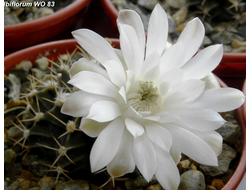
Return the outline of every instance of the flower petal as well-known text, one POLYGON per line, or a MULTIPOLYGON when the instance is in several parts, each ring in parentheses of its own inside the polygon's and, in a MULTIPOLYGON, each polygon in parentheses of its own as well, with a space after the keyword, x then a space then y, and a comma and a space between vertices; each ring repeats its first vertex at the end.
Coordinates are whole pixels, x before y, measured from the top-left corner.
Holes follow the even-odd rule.
POLYGON ((88 115, 90 107, 96 102, 100 100, 111 100, 111 98, 99 95, 93 94, 88 93, 83 91, 77 91, 79 92, 72 93, 67 99, 64 103, 61 109, 61 112, 65 114, 70 115, 74 117, 85 117, 88 115))
POLYGON ((162 73, 167 72, 165 71, 170 71, 174 69, 180 69, 182 66, 183 61, 186 47, 189 47, 187 46, 183 46, 185 45, 181 42, 183 41, 180 41, 171 46, 166 50, 162 56, 161 63, 161 67, 162 73))
POLYGON ((115 51, 123 66, 124 70, 127 70, 128 69, 124 59, 123 54, 121 49, 118 49, 114 48, 115 51))
POLYGON ((128 107, 123 113, 123 117, 126 118, 142 118, 143 117, 142 114, 138 113, 132 106, 128 106, 128 107))
POLYGON ((89 71, 97 73, 108 79, 109 79, 108 75, 106 70, 97 64, 85 58, 80 58, 77 62, 73 63, 72 67, 71 65, 70 74, 70 78, 74 77, 73 76, 81 71, 89 71))
POLYGON ((85 51, 86 51, 99 62, 102 63, 104 63, 110 60, 114 60, 115 61, 120 62, 120 61, 113 48, 110 43, 109 43, 102 37, 96 33, 88 29, 79 29, 77 30, 72 32, 72 34, 76 40, 81 46, 85 51))
POLYGON ((202 164, 215 166, 218 165, 217 155, 215 153, 211 147, 202 139, 196 135, 189 131, 183 128, 176 125, 167 124, 163 126, 166 127, 170 133, 173 139, 173 143, 175 147, 192 159, 202 164))
POLYGON ((92 148, 90 155, 90 159, 91 171, 94 172, 99 170, 108 165, 115 156, 119 148, 123 133, 125 127, 124 123, 121 119, 117 118, 106 127, 100 134, 96 140, 92 148))
POLYGON ((212 110, 200 108, 183 108, 185 109, 180 109, 180 118, 183 124, 193 129, 201 131, 208 131, 215 130, 219 128, 226 122, 221 116, 221 115, 216 112, 212 110))
POLYGON ((131 86, 131 85, 133 82, 135 78, 135 73, 131 70, 126 70, 127 79, 126 88, 126 92, 128 92, 131 86))
POLYGON ((125 119, 125 124, 128 130, 133 136, 134 138, 138 138, 137 137, 142 135, 143 134, 145 130, 144 130, 143 126, 142 126, 138 123, 133 120, 132 120, 128 118, 125 119))
POLYGON ((157 158, 157 169, 155 175, 158 181, 164 189, 169 190, 175 190, 177 189, 180 182, 180 175, 176 165, 169 153, 164 151, 161 149, 157 147, 155 147, 155 150, 157 158))
POLYGON ((155 173, 155 172, 157 168, 157 159, 156 157, 154 148, 151 142, 146 133, 144 133, 144 134, 134 139, 134 144, 133 151, 136 165, 140 172, 147 181, 149 182, 155 173))
POLYGON ((81 121, 80 127, 79 128, 86 134, 91 137, 97 137, 101 132, 110 122, 102 122, 102 123, 89 119, 82 118, 81 121))
POLYGON ((239 107, 244 103, 245 99, 245 98, 244 94, 240 91, 236 89, 232 88, 218 88, 216 89, 211 89, 204 91, 204 93, 198 98, 194 101, 189 103, 188 106, 193 107, 200 107, 204 108, 211 109, 217 112, 224 112, 233 110, 239 107))
POLYGON ((213 73, 209 73, 207 76, 201 79, 203 81, 206 83, 205 86, 205 90, 211 89, 214 88, 221 88, 221 87, 216 77, 213 73))
POLYGON ((168 94, 164 97, 165 99, 163 101, 162 107, 162 111, 168 110, 169 109, 178 108, 181 104, 181 103, 185 101, 187 97, 186 96, 186 95, 180 92, 175 92, 171 93, 166 93, 168 94))
POLYGON ((205 141, 213 150, 217 156, 221 154, 222 148, 223 139, 221 135, 218 132, 214 131, 209 131, 205 133, 198 131, 193 131, 194 135, 195 134, 205 141))
POLYGON ((146 131, 150 140, 157 146, 161 148, 165 151, 168 151, 169 153, 172 143, 172 138, 170 134, 167 130, 167 129, 155 123, 151 123, 153 124, 149 124, 145 125, 146 131))
POLYGON ((119 12, 117 21, 118 27, 121 24, 123 24, 131 26, 134 30, 138 39, 140 46, 140 51, 144 52, 145 46, 145 33, 143 24, 141 19, 139 15, 135 11, 129 10, 122 10, 120 11, 119 12))
POLYGON ((171 123, 176 122, 180 120, 179 112, 180 111, 175 109, 171 109, 169 110, 157 113, 156 115, 159 115, 160 117, 159 123, 171 123))
POLYGON ((119 105, 114 102, 110 101, 97 101, 97 102, 93 104, 90 108, 89 113, 86 117, 86 119, 91 119, 100 122, 105 122, 110 121, 116 118, 121 115, 121 113, 119 105))
POLYGON ((142 76, 147 72, 149 71, 154 67, 159 64, 161 58, 159 54, 156 52, 154 52, 150 54, 143 63, 143 64, 140 70, 140 75, 142 76))
POLYGON ((104 63, 103 65, 106 69, 108 74, 111 81, 112 82, 119 87, 124 86, 125 86, 126 80, 125 72, 122 64, 112 60, 109 61, 104 63))
POLYGON ((180 92, 186 95, 187 99, 185 101, 187 102, 192 101, 201 95, 204 90, 205 86, 205 82, 197 79, 190 79, 185 81, 184 81, 179 85, 175 88, 172 89, 173 92, 180 92))
POLYGON ((113 177, 119 177, 124 175, 124 174, 133 172, 135 168, 135 163, 133 153, 133 136, 126 130, 125 129, 121 140, 120 146, 116 155, 112 161, 107 165, 107 170, 109 174, 113 177))
POLYGON ((144 49, 141 49, 141 45, 139 41, 136 33, 134 29, 129 25, 127 25, 119 23, 120 39, 120 43, 121 49, 123 53, 124 59, 126 63, 129 70, 133 70, 136 74, 139 74, 139 71, 141 67, 144 57, 144 49))
POLYGON ((188 62, 198 50, 203 40, 205 33, 204 27, 202 23, 199 18, 194 18, 194 19, 188 22, 186 26, 183 30, 178 39, 177 43, 181 41, 183 46, 185 47, 185 51, 183 55, 177 54, 183 57, 183 62, 182 60, 181 66, 182 66, 188 62))
POLYGON ((161 96, 164 97, 168 91, 169 89, 169 83, 165 82, 161 82, 163 83, 160 83, 159 90, 161 96))
POLYGON ((206 48, 197 53, 182 69, 184 70, 184 79, 201 79, 205 77, 206 76, 217 67, 221 60, 223 55, 223 46, 221 45, 214 45, 206 48))
POLYGON ((115 86, 108 80, 101 75, 100 74, 88 71, 81 71, 72 77, 68 82, 69 83, 82 90, 90 93, 102 95, 110 97, 116 98, 117 94, 117 90, 115 86))
POLYGON ((158 80, 158 82, 160 85, 163 81, 164 82, 170 87, 168 88, 173 88, 179 85, 183 80, 183 74, 184 74, 182 70, 180 69, 175 69, 162 73, 161 74, 161 75, 158 80))
POLYGON ((166 13, 162 7, 161 8, 160 4, 157 4, 153 10, 150 17, 149 22, 148 33, 147 38, 147 42, 146 57, 147 57, 152 53, 156 51, 157 51, 160 56, 162 54, 166 44, 168 35, 168 18, 166 13))
POLYGON ((153 81, 158 78, 160 73, 160 69, 159 65, 157 65, 151 69, 147 72, 145 74, 143 77, 143 80, 146 81, 153 81))
POLYGON ((118 96, 117 101, 118 104, 121 105, 127 104, 126 93, 124 86, 122 86, 118 92, 120 96, 118 96))
POLYGON ((177 164, 180 162, 182 155, 181 157, 181 152, 173 145, 172 145, 170 150, 170 154, 172 158, 176 165, 177 164))

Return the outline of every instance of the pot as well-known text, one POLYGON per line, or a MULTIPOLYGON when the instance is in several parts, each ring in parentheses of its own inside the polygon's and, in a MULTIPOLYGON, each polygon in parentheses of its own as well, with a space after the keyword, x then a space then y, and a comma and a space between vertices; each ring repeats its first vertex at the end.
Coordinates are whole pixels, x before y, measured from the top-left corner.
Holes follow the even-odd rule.
POLYGON ((117 28, 117 24, 116 22, 118 15, 118 11, 111 1, 112 0, 101 0, 104 8, 106 12, 110 18, 110 19, 113 24, 115 28, 117 28))
MULTIPOLYGON (((241 108, 242 108, 243 117, 245 126, 246 124, 246 101, 245 101, 241 108)), ((246 97, 246 78, 243 84, 242 91, 245 95, 246 97)))
MULTIPOLYGON (((9 55, 5 57, 4 61, 5 69, 3 73, 8 74, 9 70, 15 66, 15 65, 23 60, 28 60, 34 63, 34 62, 37 57, 38 56, 43 55, 49 58, 49 59, 56 60, 58 55, 73 51, 76 47, 77 43, 74 39, 69 39, 71 40, 64 40, 51 42, 38 45, 24 49, 9 55)), ((236 118, 239 123, 241 127, 242 135, 241 139, 242 141, 242 151, 240 160, 238 165, 233 175, 230 180, 226 183, 222 190, 235 190, 241 181, 246 169, 246 128, 245 123, 243 117, 242 109, 238 108, 236 111, 236 118)), ((116 48, 120 48, 119 41, 120 40, 115 39, 111 39, 112 41, 112 45, 116 48)), ((227 86, 222 80, 218 78, 218 80, 223 88, 227 86)))
POLYGON ((215 74, 232 87, 239 89, 241 89, 246 75, 246 53, 224 53, 221 62, 218 66, 213 72, 215 74))
POLYGON ((71 27, 81 18, 86 8, 84 8, 88 5, 91 0, 76 0, 66 7, 48 16, 37 19, 34 20, 7 26, 4 27, 4 49, 6 50, 10 49, 27 47, 44 41, 48 39, 61 33, 71 27))

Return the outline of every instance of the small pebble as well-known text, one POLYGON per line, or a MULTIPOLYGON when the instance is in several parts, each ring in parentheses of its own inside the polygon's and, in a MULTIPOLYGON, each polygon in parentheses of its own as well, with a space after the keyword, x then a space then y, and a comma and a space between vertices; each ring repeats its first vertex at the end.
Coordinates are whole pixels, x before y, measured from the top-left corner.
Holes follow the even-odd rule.
POLYGON ((214 186, 208 185, 206 186, 206 190, 217 190, 214 186))
POLYGON ((26 180, 22 182, 20 186, 22 187, 22 190, 29 190, 30 188, 29 189, 31 182, 28 180, 26 180))
POLYGON ((12 163, 13 165, 15 161, 17 156, 15 152, 11 149, 6 149, 8 150, 4 151, 4 164, 6 164, 8 166, 12 165, 12 163))
POLYGON ((213 180, 211 185, 215 187, 217 190, 221 190, 224 186, 224 184, 222 180, 220 179, 215 179, 213 180))
POLYGON ((190 167, 191 170, 197 170, 197 167, 193 164, 191 164, 190 167))
POLYGON ((168 4, 170 7, 178 9, 181 8, 187 4, 187 0, 165 0, 168 4))
POLYGON ((181 175, 180 184, 177 190, 205 190, 205 179, 203 173, 197 170, 190 170, 185 172, 181 175))
POLYGON ((160 184, 156 184, 154 185, 150 185, 148 188, 147 186, 147 190, 162 190, 162 188, 160 184))
POLYGON ((156 184, 158 182, 154 176, 151 181, 149 183, 145 180, 143 176, 140 175, 136 178, 125 182, 125 185, 128 190, 132 190, 144 187, 144 186, 148 186, 150 184, 156 184))
POLYGON ((69 181, 61 183, 58 183, 56 186, 55 190, 89 190, 89 185, 86 181, 82 180, 78 180, 74 181, 69 181))
POLYGON ((220 178, 223 182, 225 184, 228 182, 234 173, 234 169, 229 169, 226 173, 221 176, 220 177, 220 178))
POLYGON ((32 187, 34 188, 30 188, 29 190, 40 190, 40 187, 32 187))
POLYGON ((202 45, 206 47, 207 46, 212 44, 212 43, 211 39, 207 36, 205 36, 203 41, 202 44, 202 45))
POLYGON ((232 52, 237 53, 246 53, 246 47, 238 47, 240 48, 236 48, 232 50, 232 52))
POLYGON ((188 7, 184 7, 180 9, 174 14, 173 15, 173 19, 174 19, 177 26, 185 21, 188 13, 188 7))
POLYGON ((224 143, 223 144, 222 152, 218 157, 218 166, 214 166, 200 165, 200 169, 205 175, 216 176, 224 174, 227 172, 231 161, 236 157, 236 151, 228 145, 224 143))
POLYGON ((24 180, 25 179, 19 179, 14 182, 9 186, 8 186, 7 190, 16 190, 24 180))
POLYGON ((139 5, 146 8, 150 10, 154 10, 153 9, 158 2, 157 0, 138 0, 137 4, 138 2, 138 6, 139 5))
POLYGON ((126 0, 111 0, 112 2, 117 8, 119 10, 123 9, 123 8, 126 4, 127 3, 126 0))
POLYGON ((45 7, 41 7, 43 8, 40 8, 36 11, 34 15, 34 19, 36 19, 44 17, 50 15, 54 13, 54 10, 51 8, 45 7))
POLYGON ((177 166, 179 170, 180 174, 181 173, 185 172, 187 167, 189 167, 190 163, 191 162, 187 159, 185 160, 183 160, 179 162, 177 166))
POLYGON ((51 190, 53 188, 54 184, 52 180, 52 177, 46 176, 44 176, 38 183, 38 185, 42 188, 39 190, 51 190))
POLYGON ((234 39, 231 44, 232 48, 233 48, 232 52, 239 53, 245 53, 246 51, 246 41, 244 41, 242 42, 236 39, 234 39))
POLYGON ((21 178, 28 180, 30 180, 31 181, 33 177, 33 175, 30 171, 26 170, 23 170, 21 174, 21 178))
POLYGON ((236 142, 237 142, 241 135, 241 131, 240 126, 236 123, 237 124, 230 122, 226 122, 224 125, 217 130, 216 130, 223 138, 223 142, 224 142, 232 146, 234 146, 236 142))
POLYGON ((187 23, 188 22, 184 22, 184 23, 179 24, 176 29, 177 32, 181 33, 185 27, 187 23))
POLYGON ((231 45, 233 48, 246 47, 246 41, 242 42, 238 41, 240 40, 234 39, 231 44, 231 45))

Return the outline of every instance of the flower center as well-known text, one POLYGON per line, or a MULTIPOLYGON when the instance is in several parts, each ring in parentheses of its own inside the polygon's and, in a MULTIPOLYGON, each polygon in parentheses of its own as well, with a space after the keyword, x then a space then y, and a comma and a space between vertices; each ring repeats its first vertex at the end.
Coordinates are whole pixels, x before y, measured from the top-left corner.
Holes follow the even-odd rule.
POLYGON ((149 112, 154 113, 158 112, 160 107, 161 101, 161 97, 160 95, 157 87, 155 87, 153 82, 145 81, 137 81, 132 85, 130 90, 128 94, 127 95, 127 100, 128 104, 132 106, 136 111, 141 112, 149 112))

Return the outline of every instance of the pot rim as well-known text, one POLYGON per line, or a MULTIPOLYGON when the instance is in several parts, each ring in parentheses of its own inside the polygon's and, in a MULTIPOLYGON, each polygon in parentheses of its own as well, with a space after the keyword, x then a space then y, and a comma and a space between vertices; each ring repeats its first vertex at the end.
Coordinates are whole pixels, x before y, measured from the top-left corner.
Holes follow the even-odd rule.
POLYGON ((48 26, 53 25, 62 21, 65 20, 81 10, 84 7, 92 0, 75 0, 77 1, 73 1, 72 3, 60 10, 59 10, 52 14, 44 17, 29 21, 11 25, 8 25, 4 26, 4 35, 6 36, 10 36, 17 31, 26 31, 30 32, 39 30, 43 28, 47 28, 48 26))
MULTIPOLYGON (((246 99, 242 106, 241 108, 242 108, 243 117, 245 126, 246 124, 246 99)), ((242 91, 246 97, 246 79, 245 79, 242 87, 242 91)))
MULTIPOLYGON (((45 43, 33 46, 16 52, 9 55, 4 58, 4 64, 5 68, 4 73, 7 74, 10 69, 14 67, 17 63, 15 59, 14 61, 12 60, 16 57, 20 60, 24 60, 28 58, 27 55, 28 55, 30 51, 36 54, 35 56, 32 56, 32 59, 36 59, 38 54, 42 52, 47 52, 47 50, 50 50, 51 55, 49 56, 55 56, 70 51, 69 48, 73 51, 76 47, 77 43, 75 39, 69 39, 67 40, 62 40, 45 43), (57 51, 55 53, 54 50, 56 47, 57 51)), ((241 107, 236 110, 236 118, 239 123, 241 127, 242 135, 242 150, 240 160, 238 165, 236 169, 230 179, 225 185, 222 189, 223 190, 235 190, 241 181, 245 173, 246 169, 246 128, 241 107)), ((222 87, 226 87, 227 86, 221 79, 217 77, 222 87)), ((110 40, 116 44, 117 45, 119 45, 119 40, 110 38, 110 40)))
MULTIPOLYGON (((243 110, 242 110, 245 103, 242 106, 237 109, 236 110, 236 119, 239 124, 241 128, 241 132, 242 147, 240 159, 235 171, 229 180, 221 190, 234 190, 237 188, 241 181, 246 171, 246 125, 244 121, 244 119, 243 110)), ((218 80, 222 87, 227 87, 227 86, 218 76, 217 79, 218 80)))

